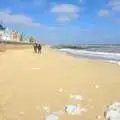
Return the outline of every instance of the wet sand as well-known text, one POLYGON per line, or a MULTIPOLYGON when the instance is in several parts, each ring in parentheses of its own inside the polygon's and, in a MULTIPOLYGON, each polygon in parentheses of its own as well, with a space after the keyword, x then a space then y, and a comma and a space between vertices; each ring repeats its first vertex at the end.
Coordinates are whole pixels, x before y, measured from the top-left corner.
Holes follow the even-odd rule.
POLYGON ((32 49, 10 50, 4 53, 0 53, 0 120, 45 120, 45 118, 49 113, 56 112, 60 111, 60 110, 64 112, 64 108, 66 104, 80 104, 81 108, 86 108, 87 111, 82 112, 81 115, 76 115, 72 116, 65 113, 60 116, 60 120, 96 120, 99 118, 96 116, 101 116, 100 119, 104 120, 104 111, 107 105, 111 104, 112 102, 120 100, 120 66, 116 64, 113 64, 102 61, 96 60, 83 59, 79 59, 63 54, 58 53, 54 50, 45 47, 42 55, 34 54, 32 49), (73 95, 79 95, 84 98, 80 100, 70 98, 71 93, 73 95))

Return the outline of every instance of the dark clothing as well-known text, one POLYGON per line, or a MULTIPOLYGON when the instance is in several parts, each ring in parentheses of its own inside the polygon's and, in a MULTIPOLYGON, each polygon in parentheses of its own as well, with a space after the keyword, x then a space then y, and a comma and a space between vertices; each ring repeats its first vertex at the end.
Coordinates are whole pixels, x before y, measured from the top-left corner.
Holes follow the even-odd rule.
POLYGON ((34 52, 37 53, 37 44, 36 42, 33 46, 34 48, 34 52))
POLYGON ((38 53, 42 54, 41 53, 41 51, 42 47, 41 44, 38 44, 38 53))

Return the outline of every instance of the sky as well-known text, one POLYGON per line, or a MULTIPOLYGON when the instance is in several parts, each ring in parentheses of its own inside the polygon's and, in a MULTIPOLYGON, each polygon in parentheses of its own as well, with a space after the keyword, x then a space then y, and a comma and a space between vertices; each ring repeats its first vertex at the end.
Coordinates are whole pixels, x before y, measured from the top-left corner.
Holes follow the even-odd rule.
POLYGON ((51 44, 71 44, 100 43, 116 43, 114 44, 120 43, 120 0, 0 0, 0 23, 10 28, 20 32, 23 32, 28 35, 31 35, 40 40, 41 42, 51 44))

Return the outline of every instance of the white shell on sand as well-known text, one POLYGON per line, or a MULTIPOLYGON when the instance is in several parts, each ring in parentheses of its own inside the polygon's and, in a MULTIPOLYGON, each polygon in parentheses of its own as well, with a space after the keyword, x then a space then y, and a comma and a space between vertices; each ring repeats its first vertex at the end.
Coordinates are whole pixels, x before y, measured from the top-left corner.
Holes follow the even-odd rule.
POLYGON ((70 115, 81 115, 82 112, 87 112, 89 110, 86 108, 80 108, 80 105, 78 104, 68 104, 70 105, 66 105, 65 108, 65 112, 66 112, 70 115))
POLYGON ((83 100, 84 98, 83 97, 79 95, 75 95, 71 94, 70 97, 71 99, 76 100, 83 100))
POLYGON ((95 86, 97 90, 99 88, 101 87, 98 85, 95 86))
POLYGON ((19 112, 19 115, 22 116, 26 113, 23 112, 19 112))
POLYGON ((43 109, 48 113, 50 112, 50 107, 48 106, 43 106, 42 104, 43 109))
POLYGON ((80 106, 79 105, 71 104, 70 105, 66 105, 65 108, 65 112, 66 112, 71 115, 76 115, 80 114, 80 106))
POLYGON ((116 102, 111 105, 109 105, 105 112, 105 118, 108 120, 120 120, 120 102, 116 102))
POLYGON ((102 119, 102 116, 98 116, 96 117, 98 120, 102 119))
POLYGON ((58 116, 54 114, 52 114, 48 115, 45 119, 46 120, 59 120, 59 116, 58 116))
POLYGON ((57 91, 61 93, 63 92, 63 88, 61 88, 57 91))
POLYGON ((32 68, 32 70, 40 70, 40 68, 32 68))

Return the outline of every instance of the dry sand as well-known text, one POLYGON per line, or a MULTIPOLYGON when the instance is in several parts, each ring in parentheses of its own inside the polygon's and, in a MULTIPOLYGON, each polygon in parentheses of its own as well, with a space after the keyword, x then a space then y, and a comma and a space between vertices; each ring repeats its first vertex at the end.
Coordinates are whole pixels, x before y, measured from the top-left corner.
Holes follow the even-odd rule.
POLYGON ((54 50, 48 49, 50 48, 45 47, 42 56, 37 54, 33 53, 32 49, 22 50, 9 50, 4 53, 0 53, 0 120, 44 120, 46 116, 50 113, 60 111, 60 110, 64 111, 64 106, 67 104, 80 104, 82 108, 85 108, 89 111, 83 112, 79 117, 78 115, 74 116, 69 115, 65 114, 60 116, 60 120, 95 120, 99 119, 104 120, 103 114, 105 109, 107 105, 111 104, 112 102, 120 100, 120 66, 116 64, 111 64, 106 62, 96 60, 80 59, 73 58, 73 57, 58 53, 54 50), (74 100, 70 98, 70 94, 74 94, 81 95, 83 98, 80 100, 74 100), (100 115, 101 117, 96 118, 100 115))

